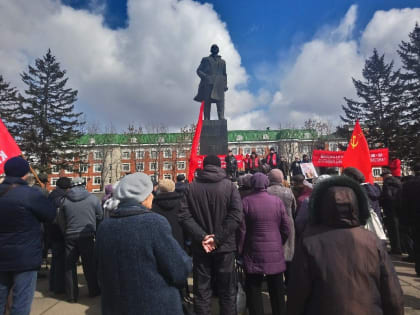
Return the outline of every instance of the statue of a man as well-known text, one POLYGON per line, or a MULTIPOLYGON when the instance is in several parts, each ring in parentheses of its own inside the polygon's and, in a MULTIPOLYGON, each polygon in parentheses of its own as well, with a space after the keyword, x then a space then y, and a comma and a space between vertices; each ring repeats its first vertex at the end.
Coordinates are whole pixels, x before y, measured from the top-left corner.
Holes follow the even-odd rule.
POLYGON ((227 85, 226 64, 224 60, 218 55, 219 51, 218 45, 211 45, 211 56, 202 58, 201 62, 197 70, 197 74, 201 79, 198 90, 198 95, 193 99, 199 102, 204 101, 204 119, 210 121, 211 103, 216 103, 217 107, 218 119, 223 121, 224 117, 224 94, 228 89, 227 85))

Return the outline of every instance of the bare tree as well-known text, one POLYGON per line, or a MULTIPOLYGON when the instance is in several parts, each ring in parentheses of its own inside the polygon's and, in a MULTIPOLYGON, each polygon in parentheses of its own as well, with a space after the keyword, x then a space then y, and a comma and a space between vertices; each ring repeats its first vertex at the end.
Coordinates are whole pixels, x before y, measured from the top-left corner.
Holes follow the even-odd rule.
POLYGON ((172 177, 175 178, 177 173, 177 168, 178 162, 182 160, 186 161, 187 154, 187 150, 184 149, 187 148, 191 146, 192 140, 195 132, 196 126, 196 124, 192 124, 190 125, 184 125, 186 126, 180 128, 180 133, 176 140, 175 148, 176 152, 172 172, 172 177), (182 157, 182 155, 185 155, 185 157, 182 157), (179 153, 184 152, 184 154, 179 153))

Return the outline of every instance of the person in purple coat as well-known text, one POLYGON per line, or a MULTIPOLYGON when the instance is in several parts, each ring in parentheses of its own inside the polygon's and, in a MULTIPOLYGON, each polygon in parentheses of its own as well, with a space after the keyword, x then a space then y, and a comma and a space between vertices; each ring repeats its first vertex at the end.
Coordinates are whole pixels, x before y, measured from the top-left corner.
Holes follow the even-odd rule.
POLYGON ((282 200, 276 196, 268 194, 267 189, 269 184, 269 180, 267 176, 261 173, 255 173, 251 179, 251 184, 254 192, 243 199, 243 204, 244 218, 239 228, 238 247, 239 255, 243 256, 244 267, 246 274, 246 289, 249 312, 250 315, 264 315, 261 287, 265 276, 267 280, 273 315, 285 314, 285 293, 283 279, 283 273, 286 269, 283 246, 287 239, 290 231, 290 223, 282 200))

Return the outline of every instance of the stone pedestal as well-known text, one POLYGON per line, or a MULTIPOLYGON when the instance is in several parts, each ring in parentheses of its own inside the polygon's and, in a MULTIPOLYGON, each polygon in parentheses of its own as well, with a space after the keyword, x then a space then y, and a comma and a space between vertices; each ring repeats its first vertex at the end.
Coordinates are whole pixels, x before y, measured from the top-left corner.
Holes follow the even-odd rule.
POLYGON ((227 120, 203 120, 203 123, 200 140, 200 155, 223 155, 227 154, 228 148, 227 120))

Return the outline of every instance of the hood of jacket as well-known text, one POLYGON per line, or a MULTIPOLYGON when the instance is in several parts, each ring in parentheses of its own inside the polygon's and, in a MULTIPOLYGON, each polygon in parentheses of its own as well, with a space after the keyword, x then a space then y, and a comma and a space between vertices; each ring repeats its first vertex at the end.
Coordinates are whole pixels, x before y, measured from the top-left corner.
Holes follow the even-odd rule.
POLYGON ((176 192, 162 192, 157 195, 153 201, 153 203, 160 207, 162 210, 169 211, 173 209, 178 203, 180 200, 180 194, 176 192))
POLYGON ((197 181, 199 182, 203 182, 212 183, 219 182, 227 177, 225 170, 224 170, 220 167, 213 165, 209 164, 204 167, 203 170, 198 173, 197 177, 197 181))
POLYGON ((313 191, 309 202, 310 220, 312 224, 324 225, 337 228, 348 228, 365 225, 370 215, 368 201, 365 191, 357 182, 345 176, 334 176, 316 185, 313 191))
POLYGON ((90 194, 85 188, 80 186, 77 186, 70 189, 67 194, 67 198, 72 201, 75 202, 83 200, 89 197, 90 195, 90 194))

